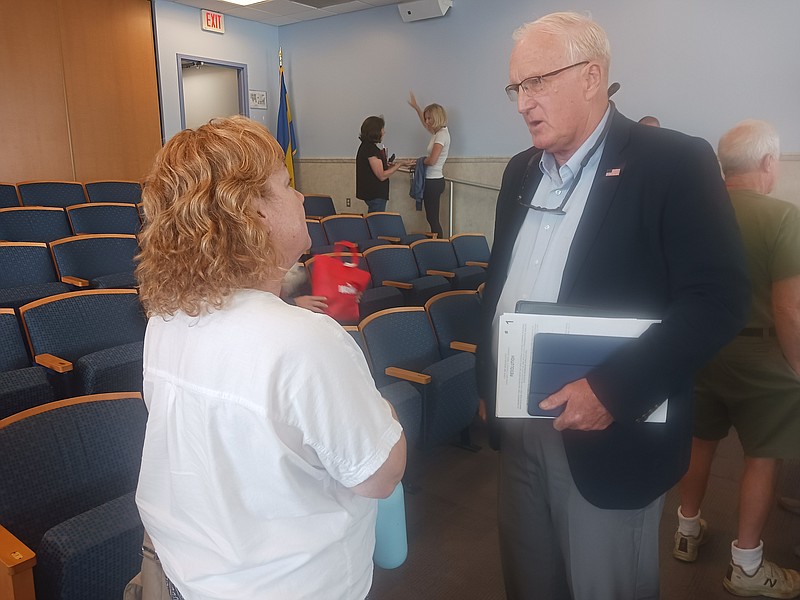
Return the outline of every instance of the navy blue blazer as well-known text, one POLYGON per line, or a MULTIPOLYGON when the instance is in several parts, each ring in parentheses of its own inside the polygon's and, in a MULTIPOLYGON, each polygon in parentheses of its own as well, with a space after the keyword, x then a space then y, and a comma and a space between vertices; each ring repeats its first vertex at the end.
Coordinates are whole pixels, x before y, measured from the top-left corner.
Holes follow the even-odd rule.
MULTIPOLYGON (((707 142, 671 130, 641 126, 615 112, 586 207, 568 255, 557 303, 615 310, 622 314, 661 319, 635 342, 592 371, 587 378, 592 389, 615 420, 606 430, 593 432, 563 431, 563 438, 572 476, 580 492, 589 502, 601 508, 624 509, 642 508, 670 488, 686 471, 690 457, 693 411, 691 388, 694 372, 744 327, 750 302, 749 284, 740 234, 715 154, 707 142), (670 399, 667 424, 641 423, 665 397, 670 399)), ((478 381, 491 421, 493 447, 501 443, 494 412, 496 369, 492 354, 492 321, 508 270, 513 246, 528 209, 517 202, 528 164, 531 170, 524 196, 529 201, 541 179, 536 147, 512 157, 505 171, 497 203, 493 250, 483 297, 482 332, 478 352, 478 381)))

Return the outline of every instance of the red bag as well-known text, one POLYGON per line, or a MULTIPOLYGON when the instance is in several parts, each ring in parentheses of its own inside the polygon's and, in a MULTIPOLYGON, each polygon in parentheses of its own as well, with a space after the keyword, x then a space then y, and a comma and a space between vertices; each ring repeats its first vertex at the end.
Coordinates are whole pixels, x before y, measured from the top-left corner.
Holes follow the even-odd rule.
POLYGON ((361 258, 356 255, 356 244, 346 241, 340 241, 335 244, 335 250, 340 256, 320 255, 314 259, 311 275, 312 285, 312 295, 326 297, 328 307, 325 313, 342 323, 357 323, 359 319, 359 308, 357 300, 360 293, 365 290, 370 279, 370 274, 357 266, 361 258))

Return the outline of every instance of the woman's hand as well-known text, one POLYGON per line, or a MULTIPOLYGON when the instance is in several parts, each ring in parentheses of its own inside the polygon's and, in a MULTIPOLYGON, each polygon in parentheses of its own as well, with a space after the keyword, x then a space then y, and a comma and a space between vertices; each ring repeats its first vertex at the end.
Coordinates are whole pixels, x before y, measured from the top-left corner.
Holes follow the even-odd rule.
POLYGON ((295 305, 317 313, 324 313, 328 306, 326 297, 306 295, 304 296, 298 296, 294 298, 295 305))
POLYGON ((420 108, 418 104, 415 96, 412 90, 411 92, 410 90, 409 95, 408 104, 417 111, 419 112, 420 108))

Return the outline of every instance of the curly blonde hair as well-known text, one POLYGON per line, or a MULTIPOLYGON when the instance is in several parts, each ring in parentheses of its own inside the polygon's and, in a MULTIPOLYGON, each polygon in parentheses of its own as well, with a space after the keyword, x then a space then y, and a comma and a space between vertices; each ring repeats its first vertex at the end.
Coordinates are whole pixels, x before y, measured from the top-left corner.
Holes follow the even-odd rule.
POLYGON ((160 150, 150 171, 143 182, 142 201, 144 215, 136 273, 140 285, 139 294, 148 315, 170 316, 180 311, 195 317, 208 308, 220 308, 234 291, 255 285, 269 278, 280 279, 279 255, 264 227, 258 221, 254 199, 270 197, 267 179, 284 165, 284 152, 265 127, 244 117, 216 119, 194 130, 184 130, 176 135, 160 150))

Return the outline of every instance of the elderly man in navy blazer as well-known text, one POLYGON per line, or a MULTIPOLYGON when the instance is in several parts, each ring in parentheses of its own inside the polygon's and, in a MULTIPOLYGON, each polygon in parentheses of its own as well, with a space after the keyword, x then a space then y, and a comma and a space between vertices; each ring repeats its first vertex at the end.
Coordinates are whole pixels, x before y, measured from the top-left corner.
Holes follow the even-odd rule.
POLYGON ((512 158, 506 169, 497 203, 493 253, 484 294, 483 335, 479 350, 479 382, 490 419, 494 412, 498 316, 513 311, 518 300, 534 300, 614 311, 619 314, 660 319, 639 338, 579 379, 542 401, 541 408, 564 408, 557 419, 492 419, 493 440, 500 448, 499 522, 501 555, 508 599, 543 599, 622 600, 658 597, 658 527, 665 493, 688 468, 692 429, 691 381, 696 370, 744 327, 750 292, 739 233, 713 150, 706 141, 672 131, 639 125, 619 114, 608 98, 609 43, 604 31, 587 16, 555 12, 515 31, 507 91, 530 131, 534 146, 512 158), (643 422, 665 398, 669 399, 666 423, 643 422))

